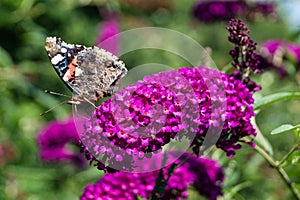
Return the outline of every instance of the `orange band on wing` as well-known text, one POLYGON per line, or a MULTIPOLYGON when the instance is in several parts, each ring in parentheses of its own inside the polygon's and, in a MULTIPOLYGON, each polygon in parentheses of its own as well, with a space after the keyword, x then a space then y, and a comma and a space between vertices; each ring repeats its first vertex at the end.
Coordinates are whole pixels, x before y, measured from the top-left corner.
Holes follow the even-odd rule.
POLYGON ((65 74, 67 75, 67 79, 71 82, 74 82, 75 80, 75 72, 77 64, 77 57, 75 56, 71 63, 68 65, 69 71, 68 69, 69 73, 65 74))

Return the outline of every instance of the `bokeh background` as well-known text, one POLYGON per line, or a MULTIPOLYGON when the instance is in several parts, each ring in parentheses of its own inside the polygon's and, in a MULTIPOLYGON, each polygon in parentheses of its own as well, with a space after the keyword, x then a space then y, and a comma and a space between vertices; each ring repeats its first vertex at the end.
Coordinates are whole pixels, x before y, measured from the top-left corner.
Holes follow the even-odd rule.
MULTIPOLYGON (((70 105, 65 104, 42 116, 39 114, 67 99, 63 97, 55 96, 44 93, 45 89, 71 95, 71 93, 56 74, 49 61, 44 48, 45 38, 49 36, 59 36, 69 43, 76 43, 88 46, 96 45, 107 21, 114 19, 120 31, 141 27, 153 26, 167 28, 181 32, 191 37, 208 50, 219 69, 225 69, 232 59, 227 52, 234 47, 227 41, 228 33, 224 27, 229 23, 218 19, 211 21, 200 21, 192 15, 192 10, 196 1, 190 0, 88 0, 71 1, 67 0, 0 0, 0 182, 0 199, 20 199, 24 200, 47 199, 78 199, 85 185, 97 181, 102 174, 95 168, 86 165, 78 167, 71 162, 45 162, 40 158, 37 140, 38 132, 48 123, 53 120, 63 120, 71 116, 72 110, 70 105)), ((212 155, 224 167, 227 177, 224 185, 225 199, 232 199, 232 195, 237 199, 292 199, 291 195, 279 176, 267 165, 262 157, 256 154, 254 150, 246 146, 233 158, 229 160, 223 152, 217 151, 212 155)), ((278 1, 273 1, 276 6, 274 11, 267 15, 263 12, 248 16, 241 16, 250 29, 252 38, 260 45, 268 39, 275 39, 285 40, 296 44, 300 42, 300 4, 298 0, 278 1)), ((270 131, 283 123, 300 124, 300 101, 290 100, 267 107, 257 115, 257 123, 265 136, 272 144, 275 157, 279 158, 286 153, 295 140, 292 135, 282 135, 270 136, 270 131)), ((256 97, 282 91, 300 91, 299 62, 287 62, 283 64, 288 74, 283 77, 275 70, 269 70, 253 78, 263 87, 256 97)), ((121 55, 128 69, 141 64, 152 62, 161 63, 176 68, 183 67, 187 64, 175 56, 162 51, 143 50, 121 55)), ((287 169, 293 180, 300 183, 300 166, 287 169)), ((198 199, 197 194, 191 190, 189 199, 198 199)), ((71 145, 69 149, 80 151, 71 145)), ((256 1, 246 1, 250 4, 256 1)))

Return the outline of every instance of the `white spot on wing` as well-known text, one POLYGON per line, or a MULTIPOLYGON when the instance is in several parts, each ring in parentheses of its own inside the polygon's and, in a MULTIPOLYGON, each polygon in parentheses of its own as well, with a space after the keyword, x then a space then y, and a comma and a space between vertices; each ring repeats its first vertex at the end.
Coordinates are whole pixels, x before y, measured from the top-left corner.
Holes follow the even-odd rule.
POLYGON ((56 65, 65 58, 60 54, 58 54, 51 59, 51 63, 54 65, 56 65))
POLYGON ((75 76, 79 76, 83 71, 79 68, 77 67, 75 71, 75 76))
POLYGON ((64 53, 68 52, 67 51, 67 49, 63 47, 62 49, 61 47, 61 52, 64 53))
POLYGON ((74 44, 70 44, 64 43, 64 47, 65 45, 66 47, 71 49, 75 47, 75 45, 74 44))

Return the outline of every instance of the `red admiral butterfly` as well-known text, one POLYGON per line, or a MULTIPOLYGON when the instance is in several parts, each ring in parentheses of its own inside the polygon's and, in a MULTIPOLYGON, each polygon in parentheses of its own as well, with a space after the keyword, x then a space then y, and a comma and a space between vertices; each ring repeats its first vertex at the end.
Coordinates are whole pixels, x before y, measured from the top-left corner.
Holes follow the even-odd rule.
POLYGON ((45 47, 50 60, 54 68, 59 76, 74 94, 75 94, 74 99, 79 100, 79 101, 85 99, 89 101, 97 101, 106 96, 110 96, 116 92, 116 84, 127 72, 124 62, 109 52, 103 49, 101 49, 95 46, 91 47, 86 47, 82 45, 74 44, 69 44, 65 42, 58 37, 47 37, 46 40, 45 47))

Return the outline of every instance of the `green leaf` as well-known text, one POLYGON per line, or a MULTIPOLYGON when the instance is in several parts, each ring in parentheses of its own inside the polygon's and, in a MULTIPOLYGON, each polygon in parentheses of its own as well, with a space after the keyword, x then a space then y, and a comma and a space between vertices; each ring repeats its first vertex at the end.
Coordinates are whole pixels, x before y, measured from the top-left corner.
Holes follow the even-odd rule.
POLYGON ((153 191, 152 194, 151 200, 158 200, 161 195, 162 195, 167 184, 171 176, 179 164, 177 163, 173 163, 168 170, 168 177, 165 179, 164 180, 163 168, 160 169, 159 175, 157 180, 153 191))
POLYGON ((296 151, 294 152, 290 155, 286 161, 287 161, 286 165, 299 165, 300 163, 300 151, 296 151))
POLYGON ((300 193, 300 184, 298 183, 293 183, 293 185, 300 193))
POLYGON ((1 66, 6 67, 10 67, 13 63, 11 56, 9 54, 6 50, 1 47, 0 48, 0 68, 1 66))
POLYGON ((271 131, 271 135, 274 135, 283 133, 294 130, 298 128, 300 128, 300 125, 292 126, 294 125, 288 124, 284 124, 280 126, 271 131))
POLYGON ((254 105, 254 110, 257 110, 274 103, 291 99, 300 99, 300 92, 280 92, 282 93, 277 93, 269 95, 257 100, 256 101, 254 105))
POLYGON ((144 198, 138 195, 136 198, 138 199, 136 200, 146 200, 144 198))
POLYGON ((233 67, 231 63, 229 63, 222 68, 222 72, 226 73, 232 69, 233 67))
POLYGON ((237 185, 232 187, 233 188, 227 189, 225 194, 224 199, 233 199, 234 196, 238 194, 238 192, 242 190, 251 186, 252 185, 251 182, 247 181, 248 182, 243 182, 237 185))

